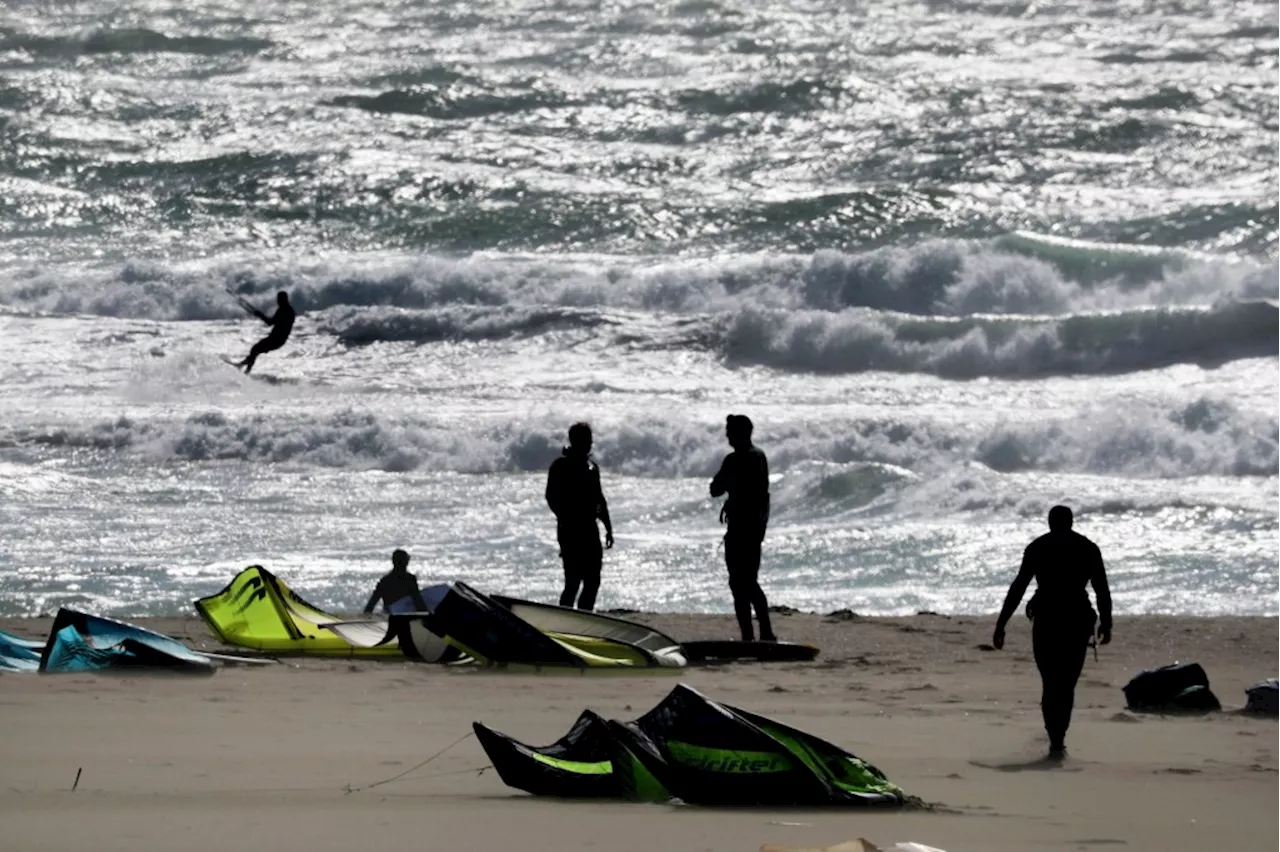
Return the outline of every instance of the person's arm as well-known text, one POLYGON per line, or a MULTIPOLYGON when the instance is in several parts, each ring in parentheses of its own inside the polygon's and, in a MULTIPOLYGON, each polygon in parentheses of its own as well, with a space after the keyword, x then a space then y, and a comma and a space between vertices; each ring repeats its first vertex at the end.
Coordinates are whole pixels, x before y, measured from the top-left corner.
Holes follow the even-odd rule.
POLYGON ((424 612, 428 611, 418 583, 415 576, 413 579, 413 589, 412 596, 414 603, 417 612, 424 612))
POLYGON ((260 319, 268 325, 273 325, 273 318, 269 318, 262 312, 242 297, 236 296, 237 302, 244 310, 260 319))
POLYGON ((1099 643, 1106 645, 1111 641, 1112 623, 1112 602, 1104 565, 1100 551, 1095 546, 1095 555, 1094 566, 1091 578, 1091 583, 1095 593, 1099 615, 1099 643))
POLYGON ((602 486, 600 480, 600 472, 597 466, 595 472, 597 496, 597 517, 603 522, 605 529, 605 545, 606 549, 611 548, 614 542, 613 535, 613 530, 606 499, 603 493, 602 486))
POLYGON ((723 461, 720 469, 714 477, 710 485, 710 493, 713 498, 722 496, 728 491, 732 475, 732 455, 727 455, 723 461))
POLYGON ((381 596, 381 583, 380 581, 376 586, 363 611, 366 615, 372 613, 377 602, 381 596))
POLYGON ((559 459, 550 465, 545 493, 547 504, 558 519, 561 514, 563 499, 563 488, 559 466, 559 459))
POLYGON ((762 525, 767 526, 770 517, 771 509, 771 497, 769 489, 769 470, 767 458, 763 452, 761 452, 761 468, 763 496, 761 511, 761 519, 762 525))
POLYGON ((1034 570, 1032 566, 1031 547, 1028 547, 1024 554, 1021 566, 1018 574, 1011 585, 1005 600, 994 631, 992 645, 997 649, 1001 649, 1004 643, 1005 633, 1005 627, 1019 605, 1034 574, 1034 570))

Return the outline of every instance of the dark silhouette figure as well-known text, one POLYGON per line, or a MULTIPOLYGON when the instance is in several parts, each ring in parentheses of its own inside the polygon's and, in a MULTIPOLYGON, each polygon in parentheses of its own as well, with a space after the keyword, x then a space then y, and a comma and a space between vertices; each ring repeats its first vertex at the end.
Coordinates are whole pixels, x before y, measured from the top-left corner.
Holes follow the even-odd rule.
POLYGON ((557 538, 563 565, 565 581, 559 604, 565 607, 575 607, 584 610, 593 610, 601 581, 602 551, 597 520, 603 522, 605 530, 604 548, 611 548, 614 542, 612 526, 601 484, 599 467, 589 456, 592 445, 592 433, 588 424, 579 422, 570 427, 568 434, 569 445, 550 467, 546 489, 546 499, 557 520, 557 538))
POLYGON ((728 497, 720 513, 720 520, 727 523, 724 545, 730 587, 743 641, 752 641, 754 637, 751 613, 754 606, 762 641, 777 641, 772 630, 766 597, 758 582, 762 543, 770 514, 769 476, 767 459, 764 453, 752 444, 753 423, 746 415, 728 415, 726 422, 726 436, 734 451, 727 455, 710 485, 711 497, 718 497, 727 493, 728 497))
POLYGON ((246 374, 250 373, 258 357, 262 354, 281 348, 289 338, 296 316, 295 310, 290 303, 287 292, 281 291, 277 293, 277 310, 270 318, 243 299, 238 300, 244 309, 267 324, 271 329, 267 336, 255 343, 246 357, 235 366, 243 367, 246 374))
POLYGON ((1042 713, 1050 744, 1050 757, 1057 759, 1065 756, 1065 738, 1073 709, 1074 691, 1098 622, 1097 642, 1104 645, 1110 643, 1112 627, 1111 599, 1100 550, 1092 541, 1072 530, 1073 514, 1067 506, 1053 506, 1048 515, 1050 532, 1035 539, 1025 550, 1019 573, 1010 587, 996 625, 991 644, 997 649, 1003 648, 1006 625, 1019 604, 1033 576, 1038 586, 1027 606, 1027 613, 1033 622, 1032 633, 1034 657, 1042 679, 1042 713), (1085 586, 1092 584, 1099 612, 1094 612, 1085 586))
POLYGON ((392 570, 380 579, 364 609, 364 613, 371 613, 378 601, 382 601, 384 611, 390 612, 393 604, 405 598, 411 598, 416 612, 425 612, 427 608, 415 576, 407 570, 410 559, 409 553, 401 549, 395 549, 392 554, 392 570))

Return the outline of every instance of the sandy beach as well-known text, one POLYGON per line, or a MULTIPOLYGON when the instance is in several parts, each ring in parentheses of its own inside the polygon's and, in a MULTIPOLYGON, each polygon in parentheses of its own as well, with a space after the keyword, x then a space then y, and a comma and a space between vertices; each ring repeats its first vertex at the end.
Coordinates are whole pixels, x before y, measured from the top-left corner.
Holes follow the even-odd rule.
MULTIPOLYGON (((649 676, 516 675, 397 662, 291 658, 269 666, 226 667, 210 678, 0 675, 0 847, 7 852, 300 849, 569 850, 756 852, 765 843, 815 848, 862 836, 885 847, 907 839, 953 852, 1042 849, 1209 850, 1235 852, 1277 849, 1277 721, 1240 715, 1247 685, 1277 673, 1277 621, 1273 618, 1130 617, 1117 620, 1114 642, 1085 664, 1064 766, 1047 768, 1037 762, 1045 748, 1027 620, 1014 619, 1004 652, 979 650, 990 638, 992 617, 835 618, 783 613, 776 622, 782 638, 817 643, 823 651, 816 663, 703 667, 649 676), (824 737, 870 761, 931 808, 905 811, 716 809, 536 799, 503 785, 469 731, 473 719, 539 745, 561 736, 584 707, 622 720, 644 713, 678 682, 824 737), (1139 670, 1179 660, 1203 664, 1224 711, 1197 717, 1153 716, 1126 711, 1121 687, 1139 670)), ((681 640, 730 637, 732 617, 635 614, 681 640)), ((196 618, 154 618, 136 622, 182 639, 195 648, 222 650, 196 618)), ((8 619, 0 629, 43 638, 48 619, 8 619)))

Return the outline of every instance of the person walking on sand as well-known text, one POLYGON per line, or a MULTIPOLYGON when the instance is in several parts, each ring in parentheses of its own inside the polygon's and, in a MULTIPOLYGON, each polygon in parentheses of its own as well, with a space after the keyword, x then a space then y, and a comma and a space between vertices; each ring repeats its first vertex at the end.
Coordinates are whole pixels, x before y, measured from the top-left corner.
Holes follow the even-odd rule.
POLYGON ((746 415, 731 414, 726 419, 726 438, 734 450, 724 458, 720 469, 709 486, 712 498, 727 494, 728 498, 721 509, 720 520, 727 523, 724 550, 730 588, 743 641, 753 641, 752 608, 758 621, 761 641, 777 641, 771 626, 766 597, 758 581, 762 547, 770 514, 769 476, 767 459, 764 453, 752 443, 753 423, 746 415))
POLYGON ((559 602, 559 606, 593 610, 600 585, 603 555, 597 521, 603 522, 605 530, 604 549, 613 548, 613 530, 605 497, 602 490, 599 466, 589 456, 593 440, 592 432, 588 424, 580 422, 572 425, 568 431, 569 444, 550 466, 545 494, 546 500, 557 520, 557 536, 564 573, 564 586, 559 602))
POLYGON ((1112 602, 1100 550, 1091 540, 1072 530, 1073 514, 1069 507, 1057 505, 1047 514, 1050 531, 1034 540, 1024 551, 1021 567, 1008 592, 994 630, 992 645, 998 650, 1003 648, 1007 623, 1019 605, 1033 576, 1038 586, 1026 609, 1032 621, 1033 655, 1042 680, 1041 706, 1051 760, 1065 757, 1065 737, 1072 714, 1075 688, 1097 623, 1097 643, 1110 644, 1112 631, 1112 602), (1085 587, 1091 584, 1097 600, 1097 613, 1093 610, 1085 587))

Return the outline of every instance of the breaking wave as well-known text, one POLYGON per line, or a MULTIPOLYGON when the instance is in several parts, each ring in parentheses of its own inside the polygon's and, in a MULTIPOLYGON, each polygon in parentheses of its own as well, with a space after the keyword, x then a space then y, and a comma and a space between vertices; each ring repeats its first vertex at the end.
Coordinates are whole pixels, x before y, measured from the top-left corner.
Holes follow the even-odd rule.
MULTIPOLYGON (((970 426, 925 420, 858 418, 821 424, 775 423, 759 436, 775 472, 814 464, 888 466, 850 481, 845 475, 818 485, 822 499, 843 500, 883 490, 890 482, 974 463, 998 473, 1045 471, 1136 477, 1276 476, 1280 467, 1278 419, 1245 412, 1225 400, 1204 398, 1173 407, 1140 406, 1121 411, 1102 407, 1058 419, 970 426)), ((393 471, 425 470, 474 473, 543 471, 561 450, 563 423, 559 417, 480 421, 464 432, 449 418, 396 417, 349 410, 325 415, 233 416, 214 410, 175 420, 119 418, 81 426, 10 426, 0 437, 2 444, 34 450, 73 450, 147 457, 157 461, 245 461, 393 471)), ((715 472, 725 452, 721 428, 690 420, 639 416, 617 421, 595 419, 597 457, 605 468, 619 474, 655 477, 709 476, 715 472)))
POLYGON ((1115 373, 1159 368, 1185 362, 1214 367, 1234 359, 1275 356, 1280 329, 1277 308, 1270 302, 1241 302, 1205 309, 1159 309, 1055 318, 982 316, 959 319, 921 318, 867 311, 848 311, 837 313, 791 312, 745 309, 722 321, 721 342, 725 356, 735 362, 820 373, 848 373, 872 370, 927 373, 949 378, 1002 377, 1115 373))
POLYGON ((1028 234, 992 241, 937 240, 855 254, 745 255, 690 259, 591 257, 339 255, 306 261, 291 257, 231 257, 189 263, 132 262, 117 266, 27 267, 0 272, 0 306, 17 313, 87 314, 164 321, 237 319, 243 316, 232 295, 269 304, 276 290, 288 290, 304 320, 350 346, 382 341, 422 343, 526 337, 575 330, 599 336, 602 342, 649 348, 685 348, 715 352, 730 362, 801 372, 848 373, 871 370, 919 372, 955 378, 1111 373, 1190 363, 1213 366, 1235 359, 1276 355, 1280 286, 1276 263, 1056 242, 1028 234))

